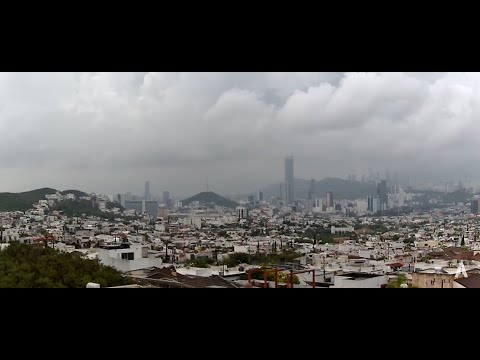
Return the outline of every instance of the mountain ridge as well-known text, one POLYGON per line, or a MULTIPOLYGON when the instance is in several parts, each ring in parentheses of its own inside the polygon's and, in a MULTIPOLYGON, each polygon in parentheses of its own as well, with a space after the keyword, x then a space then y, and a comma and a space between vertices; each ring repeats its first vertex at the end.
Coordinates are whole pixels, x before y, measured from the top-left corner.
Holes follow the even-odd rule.
POLYGON ((30 209, 40 200, 44 200, 46 195, 50 195, 59 192, 64 195, 68 193, 74 193, 77 197, 79 193, 80 194, 87 194, 78 190, 67 190, 62 192, 52 188, 41 188, 33 190, 24 192, 14 193, 8 192, 4 192, 0 193, 0 211, 26 211, 30 209))
POLYGON ((182 205, 188 205, 193 202, 197 201, 201 204, 209 204, 214 203, 215 205, 222 206, 230 208, 235 208, 239 204, 234 201, 221 196, 213 192, 209 191, 207 192, 201 192, 186 199, 182 201, 182 205))

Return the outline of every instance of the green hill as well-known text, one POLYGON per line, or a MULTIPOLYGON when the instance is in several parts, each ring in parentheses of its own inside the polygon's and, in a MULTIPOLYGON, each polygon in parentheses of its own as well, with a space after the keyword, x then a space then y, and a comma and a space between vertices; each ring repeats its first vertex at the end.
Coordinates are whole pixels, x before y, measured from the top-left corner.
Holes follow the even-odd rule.
POLYGON ((213 192, 202 192, 182 201, 182 204, 185 206, 197 201, 202 205, 209 205, 214 204, 220 206, 231 208, 235 208, 239 204, 229 199, 227 199, 213 192))
POLYGON ((72 194, 76 196, 77 198, 80 197, 87 196, 88 194, 84 192, 77 190, 66 190, 61 192, 62 195, 72 194))
MULTIPOLYGON (((43 188, 35 190, 19 193, 7 193, 9 192, 0 193, 0 212, 7 211, 25 211, 30 209, 40 200, 45 200, 45 195, 49 195, 57 193, 57 190, 50 188, 43 188)), ((73 193, 78 197, 83 196, 88 194, 77 190, 67 190, 60 193, 64 195, 69 193, 73 193)))
POLYGON ((44 188, 20 193, 0 193, 0 211, 25 211, 32 208, 34 204, 40 200, 45 199, 45 195, 51 194, 55 194, 57 190, 49 188, 44 188))
POLYGON ((106 213, 102 212, 99 208, 90 201, 86 200, 65 200, 55 204, 51 209, 52 211, 57 210, 70 217, 75 216, 80 216, 84 214, 87 216, 96 216, 101 218, 110 219, 116 218, 114 217, 116 216, 110 213, 106 213))

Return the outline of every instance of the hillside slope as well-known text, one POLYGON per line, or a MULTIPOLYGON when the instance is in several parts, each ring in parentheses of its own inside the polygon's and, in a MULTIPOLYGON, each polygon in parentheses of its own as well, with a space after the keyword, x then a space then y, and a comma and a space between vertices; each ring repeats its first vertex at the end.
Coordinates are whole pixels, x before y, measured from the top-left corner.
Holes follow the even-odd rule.
POLYGON ((37 203, 40 200, 45 199, 45 195, 51 194, 55 194, 57 190, 49 188, 43 188, 41 189, 19 193, 0 193, 0 211, 25 211, 32 208, 33 204, 37 203))
MULTIPOLYGON (((0 212, 5 211, 25 211, 32 208, 39 200, 45 200, 45 195, 48 195, 57 193, 57 190, 50 188, 42 188, 26 192, 18 193, 7 193, 9 192, 0 193, 0 212)), ((87 194, 77 190, 68 190, 60 192, 64 195, 68 193, 72 193, 78 196, 83 196, 87 194)))
POLYGON ((193 202, 197 201, 201 204, 213 204, 230 208, 235 208, 239 204, 229 199, 227 199, 213 192, 202 192, 182 201, 182 204, 185 206, 190 204, 193 202))

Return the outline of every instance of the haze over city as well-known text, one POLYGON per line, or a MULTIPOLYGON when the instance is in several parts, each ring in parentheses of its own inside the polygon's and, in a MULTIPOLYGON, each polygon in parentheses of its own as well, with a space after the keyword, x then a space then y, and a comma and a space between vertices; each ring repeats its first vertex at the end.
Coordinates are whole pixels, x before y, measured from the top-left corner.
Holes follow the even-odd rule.
POLYGON ((205 190, 207 177, 210 189, 219 193, 247 193, 284 179, 284 158, 293 154, 295 160, 295 178, 320 179, 329 176, 345 177, 351 173, 360 176, 372 168, 376 171, 395 170, 415 181, 442 179, 479 178, 476 162, 479 145, 480 75, 476 73, 0 73, 0 128, 3 135, 0 144, 0 191, 20 192, 43 187, 71 189, 112 194, 130 191, 142 194, 144 181, 149 179, 153 193, 168 190, 174 194, 191 195, 205 190))

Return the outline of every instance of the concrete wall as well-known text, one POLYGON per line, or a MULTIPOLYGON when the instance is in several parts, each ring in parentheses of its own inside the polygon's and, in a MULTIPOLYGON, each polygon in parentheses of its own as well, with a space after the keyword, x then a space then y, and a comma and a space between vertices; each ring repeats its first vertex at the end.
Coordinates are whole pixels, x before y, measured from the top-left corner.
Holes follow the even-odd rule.
POLYGON ((234 252, 237 253, 248 253, 249 246, 245 245, 234 245, 234 252))
POLYGON ((437 273, 418 273, 416 272, 412 274, 412 286, 419 288, 453 288, 454 279, 454 275, 449 274, 437 273))

